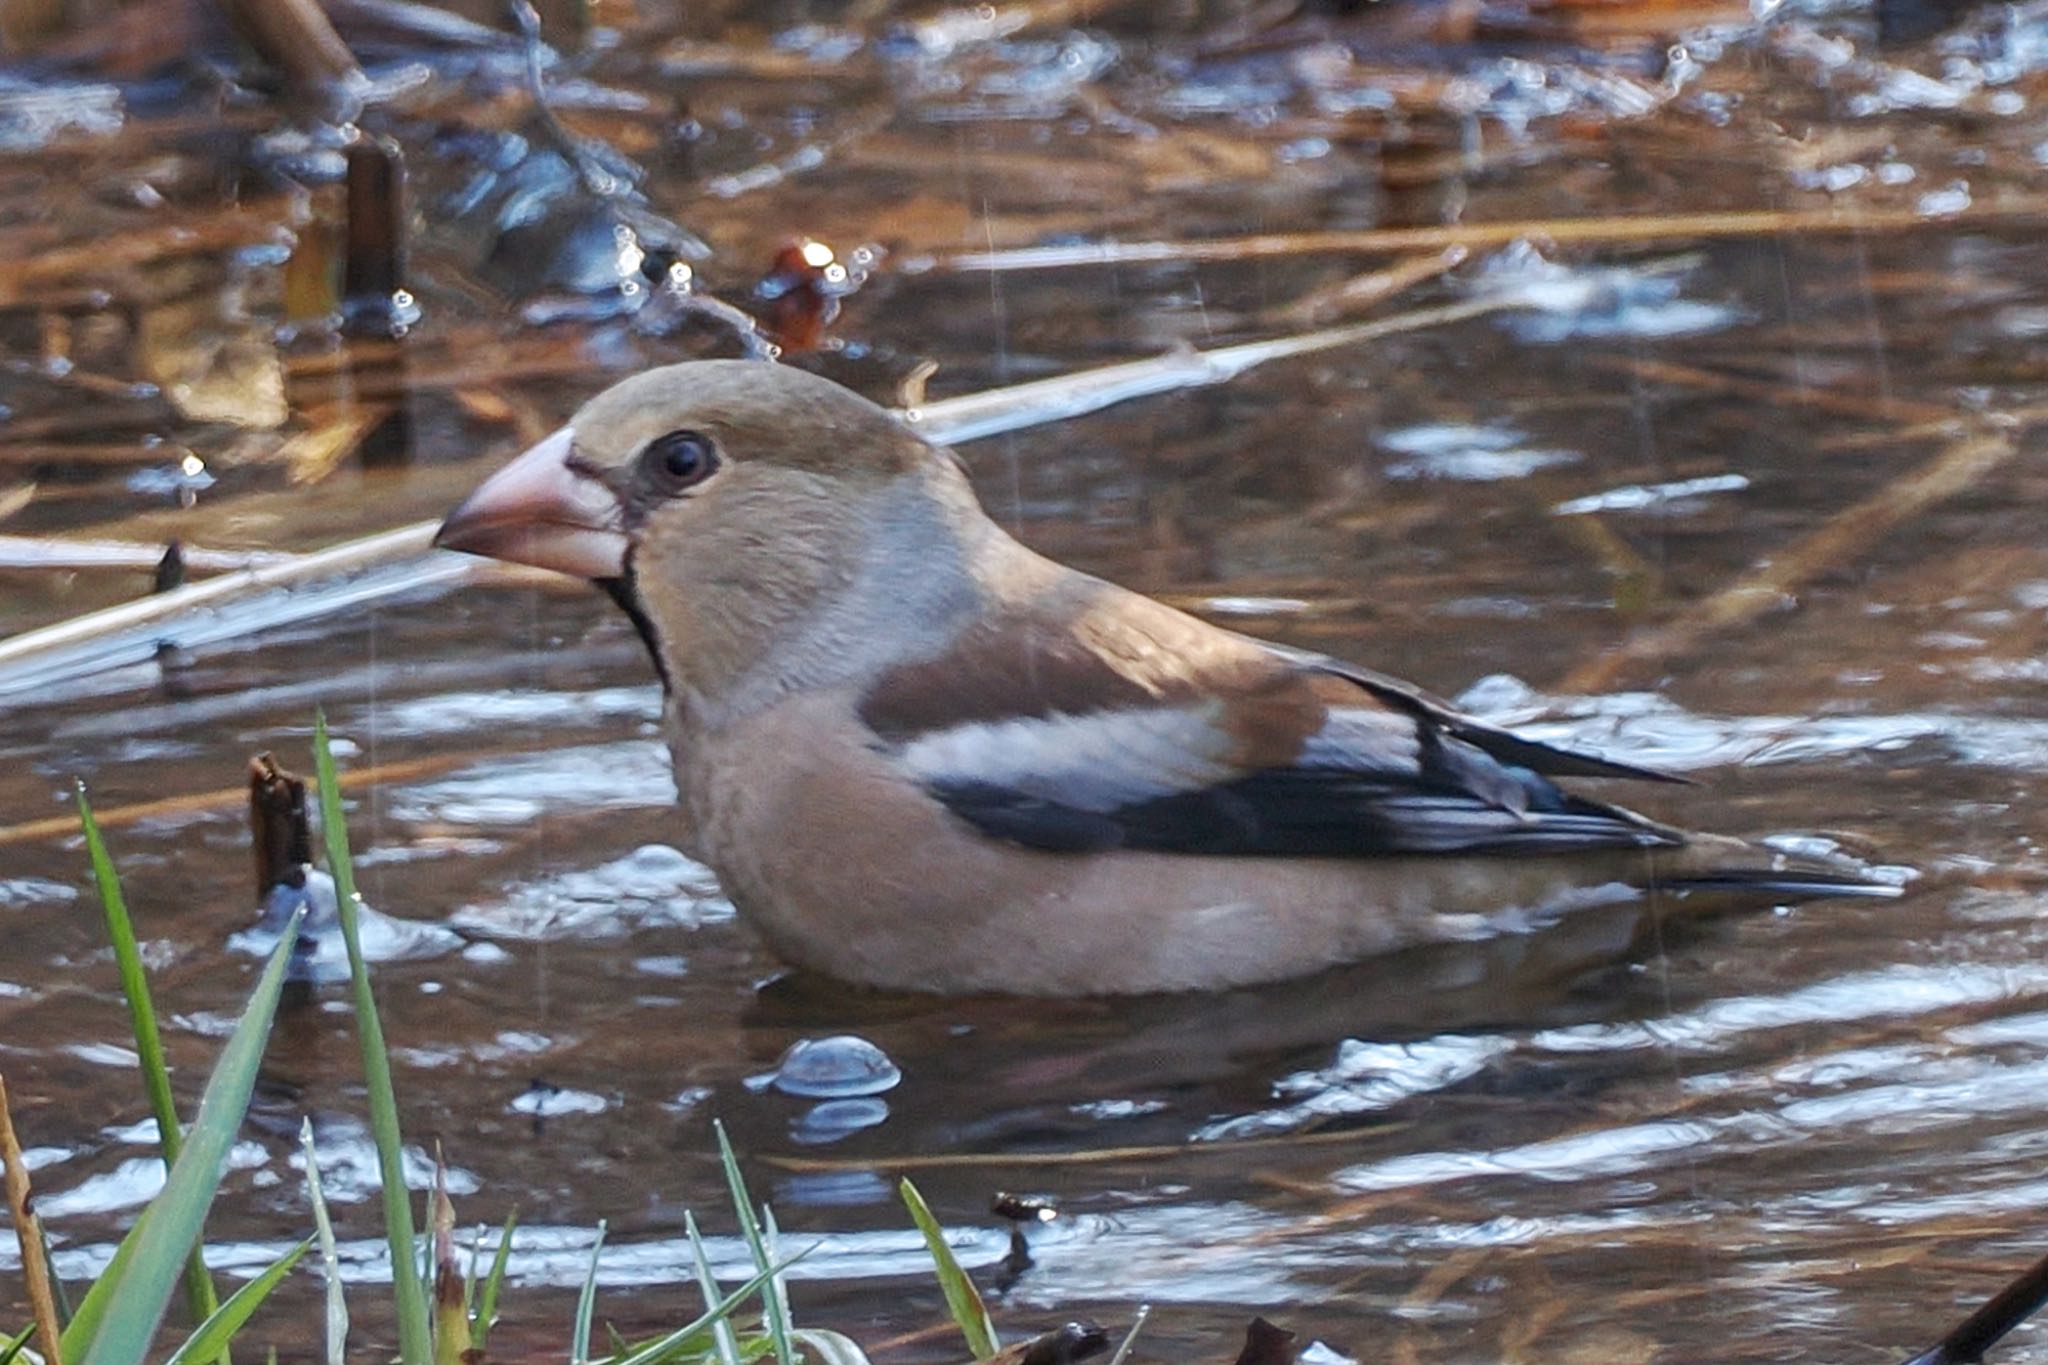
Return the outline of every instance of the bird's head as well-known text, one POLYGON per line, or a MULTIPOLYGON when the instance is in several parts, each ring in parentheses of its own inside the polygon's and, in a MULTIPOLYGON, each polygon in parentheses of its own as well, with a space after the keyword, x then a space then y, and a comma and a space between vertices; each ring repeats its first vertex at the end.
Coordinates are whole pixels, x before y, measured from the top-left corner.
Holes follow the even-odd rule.
POLYGON ((980 516, 952 459, 882 408, 827 380, 786 366, 754 361, 703 361, 658 368, 621 381, 589 401, 569 422, 489 478, 447 517, 435 540, 440 546, 574 574, 599 583, 633 616, 668 681, 711 693, 752 671, 794 625, 878 574, 914 574, 943 558, 957 532, 980 516))

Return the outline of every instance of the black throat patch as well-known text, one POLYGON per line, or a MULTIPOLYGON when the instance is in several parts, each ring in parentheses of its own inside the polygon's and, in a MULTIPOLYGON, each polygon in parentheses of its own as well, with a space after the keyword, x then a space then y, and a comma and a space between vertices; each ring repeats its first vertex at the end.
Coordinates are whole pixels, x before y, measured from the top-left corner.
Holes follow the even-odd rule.
POLYGON ((606 593, 630 621, 647 652, 666 693, 673 694, 674 687, 662 654, 653 622, 644 609, 638 596, 630 550, 625 561, 624 573, 616 577, 594 580, 596 586, 606 593))

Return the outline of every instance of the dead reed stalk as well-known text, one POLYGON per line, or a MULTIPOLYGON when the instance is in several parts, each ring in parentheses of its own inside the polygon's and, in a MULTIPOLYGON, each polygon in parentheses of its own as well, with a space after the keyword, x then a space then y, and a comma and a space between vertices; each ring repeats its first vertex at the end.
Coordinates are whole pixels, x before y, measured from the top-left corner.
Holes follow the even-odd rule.
POLYGON ((62 1365, 59 1318, 49 1268, 44 1255, 42 1230, 39 1217, 33 1211, 29 1178, 21 1148, 13 1126, 5 1077, 0 1075, 0 1168, 4 1168, 5 1194, 19 1246, 24 1284, 30 1303, 38 1346, 46 1365, 62 1365))

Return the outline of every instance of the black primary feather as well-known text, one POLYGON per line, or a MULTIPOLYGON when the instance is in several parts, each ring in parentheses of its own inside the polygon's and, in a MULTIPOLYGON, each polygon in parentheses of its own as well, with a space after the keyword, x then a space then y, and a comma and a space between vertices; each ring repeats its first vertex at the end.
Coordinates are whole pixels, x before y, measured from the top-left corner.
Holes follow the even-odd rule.
POLYGON ((925 784, 934 797, 986 835, 1049 851, 1080 852, 1117 848, 1201 855, 1363 858, 1407 854, 1541 853, 1681 845, 1684 835, 1625 810, 1568 793, 1527 768, 1508 768, 1461 740, 1441 738, 1424 746, 1419 766, 1407 771, 1359 770, 1329 764, 1264 770, 1204 788, 1156 796, 1097 812, 982 780, 939 778, 925 784))

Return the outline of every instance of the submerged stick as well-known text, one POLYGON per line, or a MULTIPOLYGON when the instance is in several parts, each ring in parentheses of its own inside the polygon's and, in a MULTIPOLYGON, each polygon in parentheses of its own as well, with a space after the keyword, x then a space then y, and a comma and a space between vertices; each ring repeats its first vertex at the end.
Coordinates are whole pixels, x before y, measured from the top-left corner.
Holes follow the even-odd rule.
MULTIPOLYGON (((131 224, 104 237, 39 252, 21 240, 21 234, 0 235, 0 304, 20 303, 35 288, 51 286, 81 274, 101 279, 115 270, 141 268, 168 258, 197 255, 261 243, 285 244, 290 230, 303 219, 300 201, 280 195, 261 199, 248 199, 223 209, 179 215, 153 214, 146 226, 131 224)), ((12 431, 20 439, 23 428, 17 422, 12 431)))
POLYGON ((1457 247, 1499 247, 1524 238, 1545 239, 1557 245, 1744 238, 1803 233, 1853 234, 1928 229, 1962 230, 1993 225, 2019 226, 2048 218, 2048 200, 2031 199, 1933 218, 1911 208, 1878 209, 1849 213, 1833 208, 1715 212, 1597 218, 1532 219, 1405 228, 1332 230, 1187 241, 1108 242, 964 252, 938 257, 933 267, 955 272, 1007 272, 1115 265, 1240 261, 1326 253, 1396 253, 1457 247))
POLYGON ((1843 510, 1819 528, 1670 621, 1635 635, 1616 649, 1573 669, 1556 687, 1565 693, 1604 691, 1648 665, 1663 662, 1690 649, 1711 634, 1749 623, 1788 601, 1795 591, 1864 549, 1904 521, 1972 487, 2016 455, 2017 443, 2006 433, 1978 433, 1961 438, 1928 463, 1919 466, 1871 496, 1843 510))
POLYGON ((1957 414, 1953 406, 1902 398, 1890 394, 1872 395, 1798 384, 1636 356, 1594 356, 1587 362, 1597 368, 1628 374, 1641 379, 1759 400, 1779 406, 1801 406, 1817 411, 1862 419, 1881 418, 1912 422, 1955 422, 1957 414))
POLYGON ((39 1216, 33 1211, 28 1173, 13 1125, 4 1076, 0 1076, 0 1167, 4 1167, 5 1196, 20 1249, 23 1280, 31 1306, 38 1346, 46 1365, 61 1365, 61 1330, 49 1266, 44 1256, 42 1227, 39 1216))
POLYGON ((1466 248, 1458 246, 1396 260, 1392 265, 1347 278, 1333 286, 1317 290, 1281 308, 1275 316, 1280 321, 1295 327, 1315 326, 1347 314, 1361 312, 1416 285, 1441 276, 1463 262, 1470 255, 1466 248))
POLYGON ((1526 293, 1508 291, 1371 321, 1206 350, 1182 349, 1148 359, 1116 364, 940 401, 900 414, 933 441, 947 444, 960 443, 1088 414, 1134 398, 1223 383, 1272 360, 1302 356, 1532 305, 1526 293))
MULTIPOLYGON (((754 1159, 779 1170, 800 1174, 815 1174, 883 1170, 894 1172, 941 1169, 972 1169, 1002 1167, 1070 1167, 1241 1153, 1259 1148, 1292 1148, 1358 1142, 1359 1131, 1347 1128, 1268 1136, 1064 1151, 899 1154, 886 1156, 838 1158, 801 1156, 792 1154, 758 1154, 754 1159)), ((1405 1126, 1389 1124, 1373 1130, 1381 1135, 1405 1126)))
MULTIPOLYGON (((247 785, 192 792, 95 810, 95 820, 102 830, 129 826, 146 819, 228 808, 249 797, 247 785)), ((532 754, 532 749, 484 750, 435 755, 364 768, 351 768, 340 776, 343 791, 389 782, 410 781, 437 776, 488 759, 532 754)), ((77 822, 74 815, 44 817, 0 827, 0 846, 55 837, 76 832, 77 822)))
POLYGON ((305 97, 320 97, 361 85, 365 79, 351 49, 339 35, 317 0, 221 0, 221 6, 235 31, 269 65, 282 74, 295 94, 305 97))

